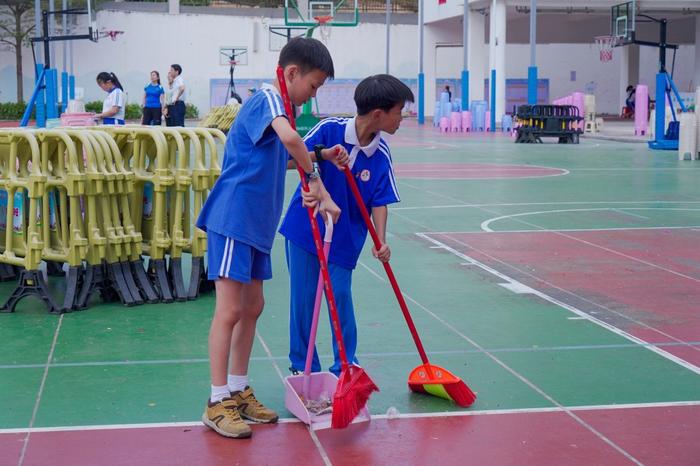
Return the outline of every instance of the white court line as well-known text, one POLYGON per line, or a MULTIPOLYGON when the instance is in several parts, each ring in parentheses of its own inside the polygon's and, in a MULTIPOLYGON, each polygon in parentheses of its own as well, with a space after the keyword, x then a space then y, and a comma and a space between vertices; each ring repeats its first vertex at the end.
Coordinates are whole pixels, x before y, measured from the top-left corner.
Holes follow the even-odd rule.
MULTIPOLYGON (((316 433, 307 425, 307 430, 323 461, 326 466, 332 466, 332 463, 326 451, 316 433)), ((256 328, 256 336, 261 345, 263 346, 264 350, 270 359, 277 373, 281 380, 286 391, 287 387, 284 376, 276 361, 275 361, 269 348, 256 328)))
MULTIPOLYGON (((580 201, 552 202, 538 202, 516 203, 469 203, 427 206, 389 207, 390 211, 413 210, 439 209, 460 208, 499 207, 522 206, 549 206, 572 205, 590 205, 639 204, 700 204, 700 201, 669 201, 651 200, 649 201, 580 201)), ((420 188, 404 183, 416 189, 420 188)))
MULTIPOLYGON (((700 368, 676 356, 653 345, 646 341, 626 332, 579 309, 538 290, 534 290, 533 294, 549 302, 565 309, 628 340, 638 344, 651 351, 699 375, 700 375, 700 368)), ((501 279, 514 284, 522 284, 521 282, 498 271, 487 265, 460 252, 436 239, 429 236, 428 235, 433 233, 416 233, 416 235, 435 245, 442 245, 444 249, 463 260, 471 262, 472 264, 501 279)), ((646 325, 621 314, 620 316, 642 325, 646 325)), ((470 248, 470 246, 453 238, 451 239, 470 248)), ((647 327, 662 334, 663 333, 648 325, 647 327)), ((667 337, 679 341, 674 337, 666 335, 667 337)), ((574 294, 566 290, 561 290, 573 295, 574 294)))
MULTIPOLYGON (((643 466, 643 464, 621 447, 569 409, 565 407, 554 398, 533 382, 517 371, 480 345, 480 344, 465 334, 431 310, 407 294, 402 293, 405 299, 412 302, 419 307, 425 312, 461 338, 480 350, 485 355, 512 375, 555 406, 561 408, 563 412, 602 441, 634 463, 638 465, 643 466)), ((386 282, 386 280, 362 262, 358 260, 358 264, 362 266, 382 282, 386 282)))
MULTIPOLYGON (((622 214, 631 216, 646 220, 650 220, 650 218, 645 216, 628 212, 622 208, 613 208, 612 210, 614 211, 622 214)), ((662 208, 656 208, 656 210, 666 210, 668 209, 662 208)), ((633 210, 631 209, 626 209, 629 210, 633 210)))
MULTIPOLYGON (((78 367, 90 367, 131 366, 169 364, 209 364, 209 359, 174 359, 170 360, 148 360, 140 361, 136 360, 124 361, 96 361, 65 363, 51 363, 50 368, 78 367)), ((487 348, 487 351, 495 353, 508 352, 531 352, 588 350, 634 348, 644 346, 636 343, 620 343, 618 344, 571 345, 527 347, 501 347, 487 348)), ((396 351, 392 352, 358 352, 357 356, 361 358, 416 357, 416 351, 396 351)), ((474 349, 462 349, 458 350, 432 350, 429 354, 438 355, 456 355, 477 354, 481 352, 474 349)), ((647 346, 667 347, 690 346, 700 346, 700 341, 664 342, 652 343, 647 346)), ((44 368, 45 364, 5 364, 0 366, 0 370, 44 368)), ((257 356, 249 359, 253 361, 273 361, 287 360, 289 356, 257 356)), ((333 358, 332 354, 319 353, 319 358, 324 359, 333 358)), ((511 290, 511 284, 504 283, 498 284, 511 290)), ((568 319, 584 319, 580 317, 571 317, 568 319)), ((533 294, 530 287, 526 293, 533 294)), ((516 285, 514 293, 520 289, 516 285)))
MULTIPOLYGON (((576 228, 554 229, 539 229, 535 230, 531 229, 515 230, 496 230, 490 232, 499 233, 549 233, 572 232, 586 232, 593 231, 598 232, 619 231, 654 230, 679 230, 688 229, 692 231, 699 231, 700 225, 690 225, 686 226, 670 226, 648 227, 624 227, 602 228, 576 228)), ((431 234, 451 234, 455 233, 464 234, 483 234, 484 230, 479 230, 477 231, 441 232, 430 231, 431 234)))
MULTIPOLYGON (((556 286, 548 282, 544 282, 550 286, 587 302, 595 306, 599 307, 646 328, 677 342, 684 343, 677 338, 653 327, 643 322, 638 321, 628 316, 585 298, 565 289, 556 286)), ((419 187, 404 182, 403 184, 420 191, 424 192, 453 201, 462 203, 463 201, 454 197, 431 191, 427 191, 419 187)), ((417 225, 422 226, 428 231, 428 234, 436 234, 436 232, 429 232, 431 228, 414 221, 403 215, 396 213, 395 215, 417 225)), ((538 225, 519 219, 515 220, 529 226, 537 228, 541 231, 546 231, 546 229, 538 225)), ((480 210, 493 214, 498 213, 481 207, 480 210)), ((543 280, 527 272, 516 269, 531 276, 536 279, 543 280)), ((470 247, 470 246, 460 241, 452 238, 457 242, 465 246, 470 247)), ((502 261, 498 261, 509 267, 515 268, 515 267, 502 261)), ((568 238, 576 238, 557 232, 556 233, 568 238)), ((700 351, 700 349, 689 345, 690 349, 700 351)), ((583 313, 584 317, 589 315, 583 313)))
MULTIPOLYGON (((551 413, 570 411, 602 411, 636 409, 649 409, 700 406, 700 400, 685 401, 640 403, 601 405, 587 405, 555 407, 483 410, 412 413, 400 413, 394 416, 383 414, 371 414, 372 419, 399 419, 436 418, 501 415, 551 413)), ((142 429, 169 428, 205 427, 199 420, 189 422, 176 422, 154 423, 91 425, 77 426, 65 426, 30 428, 16 428, 0 429, 0 434, 70 432, 83 432, 107 430, 142 429)), ((302 422, 295 418, 280 418, 277 423, 288 424, 294 424, 302 422)))
MULTIPOLYGON (((491 223, 506 219, 511 219, 519 217, 545 214, 556 213, 603 211, 615 211, 618 209, 612 208, 584 208, 580 209, 561 209, 525 212, 514 214, 510 214, 492 218, 481 223, 481 229, 487 232, 491 232, 495 231, 490 228, 491 223)), ((684 208, 649 207, 630 207, 625 210, 647 210, 670 211, 700 211, 700 209, 684 208)), ((538 225, 530 224, 536 227, 540 228, 538 225)))
MULTIPOLYGON (((41 399, 46 382, 51 361, 52 361, 63 319, 65 314, 61 314, 59 318, 45 366, 37 395, 29 424, 29 428, 32 428, 35 422, 37 413, 40 405, 41 399)), ((26 436, 23 440, 23 444, 18 462, 18 466, 22 466, 30 440, 31 432, 28 431, 26 436)))

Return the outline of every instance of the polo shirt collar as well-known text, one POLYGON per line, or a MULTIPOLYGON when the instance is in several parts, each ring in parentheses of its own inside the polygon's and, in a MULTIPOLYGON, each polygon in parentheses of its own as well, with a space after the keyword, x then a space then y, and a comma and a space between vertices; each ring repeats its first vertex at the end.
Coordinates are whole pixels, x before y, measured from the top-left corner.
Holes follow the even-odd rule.
POLYGON ((356 116, 347 121, 344 138, 346 144, 353 146, 349 156, 349 166, 352 168, 359 152, 362 151, 368 157, 372 157, 378 148, 381 138, 381 132, 378 132, 370 143, 366 146, 360 146, 360 145, 356 130, 356 116))

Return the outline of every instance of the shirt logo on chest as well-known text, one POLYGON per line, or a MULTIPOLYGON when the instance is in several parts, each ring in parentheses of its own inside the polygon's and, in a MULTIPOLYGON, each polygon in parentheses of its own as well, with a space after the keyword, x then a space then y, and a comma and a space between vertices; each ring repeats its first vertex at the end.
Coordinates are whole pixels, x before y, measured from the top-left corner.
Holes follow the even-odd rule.
POLYGON ((371 175, 369 170, 365 169, 363 169, 360 174, 360 179, 364 182, 370 181, 369 180, 371 175))

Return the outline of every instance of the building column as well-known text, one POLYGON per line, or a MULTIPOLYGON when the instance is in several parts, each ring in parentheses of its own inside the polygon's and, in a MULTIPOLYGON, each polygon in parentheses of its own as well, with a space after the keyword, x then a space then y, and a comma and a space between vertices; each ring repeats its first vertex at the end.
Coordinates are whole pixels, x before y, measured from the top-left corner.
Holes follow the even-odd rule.
MULTIPOLYGON (((695 65, 693 79, 692 83, 695 88, 700 87, 700 14, 695 16, 695 65)), ((696 103, 696 108, 698 107, 698 103, 696 103)))
POLYGON ((491 130, 496 131, 496 122, 500 121, 505 111, 505 80, 506 23, 506 9, 505 0, 493 0, 490 11, 490 32, 489 55, 490 85, 491 93, 489 100, 489 107, 491 111, 491 130))
POLYGON ((171 14, 175 15, 180 13, 180 1, 178 0, 168 0, 168 10, 169 14, 171 14))
POLYGON ((487 100, 488 96, 484 95, 484 83, 486 76, 488 63, 486 60, 486 46, 484 42, 485 28, 485 16, 482 12, 469 11, 468 16, 468 33, 469 37, 467 45, 468 47, 467 55, 468 59, 469 81, 469 96, 471 100, 487 100))
POLYGON ((626 103, 626 98, 627 94, 626 89, 628 85, 636 85, 636 83, 631 82, 630 67, 630 46, 622 46, 614 48, 613 53, 619 55, 619 99, 616 113, 621 114, 622 109, 626 103))

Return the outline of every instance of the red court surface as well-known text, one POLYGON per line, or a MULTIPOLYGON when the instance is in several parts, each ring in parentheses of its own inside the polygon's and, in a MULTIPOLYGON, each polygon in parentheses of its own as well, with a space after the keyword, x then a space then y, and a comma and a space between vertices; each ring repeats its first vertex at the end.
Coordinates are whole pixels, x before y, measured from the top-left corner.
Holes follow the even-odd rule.
POLYGON ((649 343, 673 343, 664 350, 696 366, 700 366, 700 312, 688 303, 700 303, 700 231, 692 229, 657 229, 653 230, 631 230, 556 232, 549 231, 429 234, 430 237, 522 283, 607 322, 624 331, 649 343))
POLYGON ((562 175, 569 172, 563 169, 525 165, 516 165, 461 163, 443 163, 439 164, 425 163, 406 163, 394 165, 395 174, 401 178, 426 179, 493 179, 516 178, 536 178, 562 175))
MULTIPOLYGON (((369 423, 358 424, 341 431, 323 430, 315 432, 321 447, 303 425, 295 422, 269 426, 254 425, 254 439, 238 440, 224 439, 201 425, 185 426, 42 432, 31 432, 23 463, 27 466, 49 465, 64 466, 101 465, 227 465, 302 464, 310 466, 324 464, 324 459, 335 465, 534 465, 543 466, 574 465, 626 465, 638 463, 649 465, 693 465, 700 456, 700 444, 695 437, 700 428, 700 405, 614 409, 593 409, 498 413, 474 413, 470 415, 389 419, 376 417, 369 423), (653 437, 653 446, 648 442, 653 437)), ((27 434, 2 434, 0 438, 1 464, 15 464, 27 434)))

